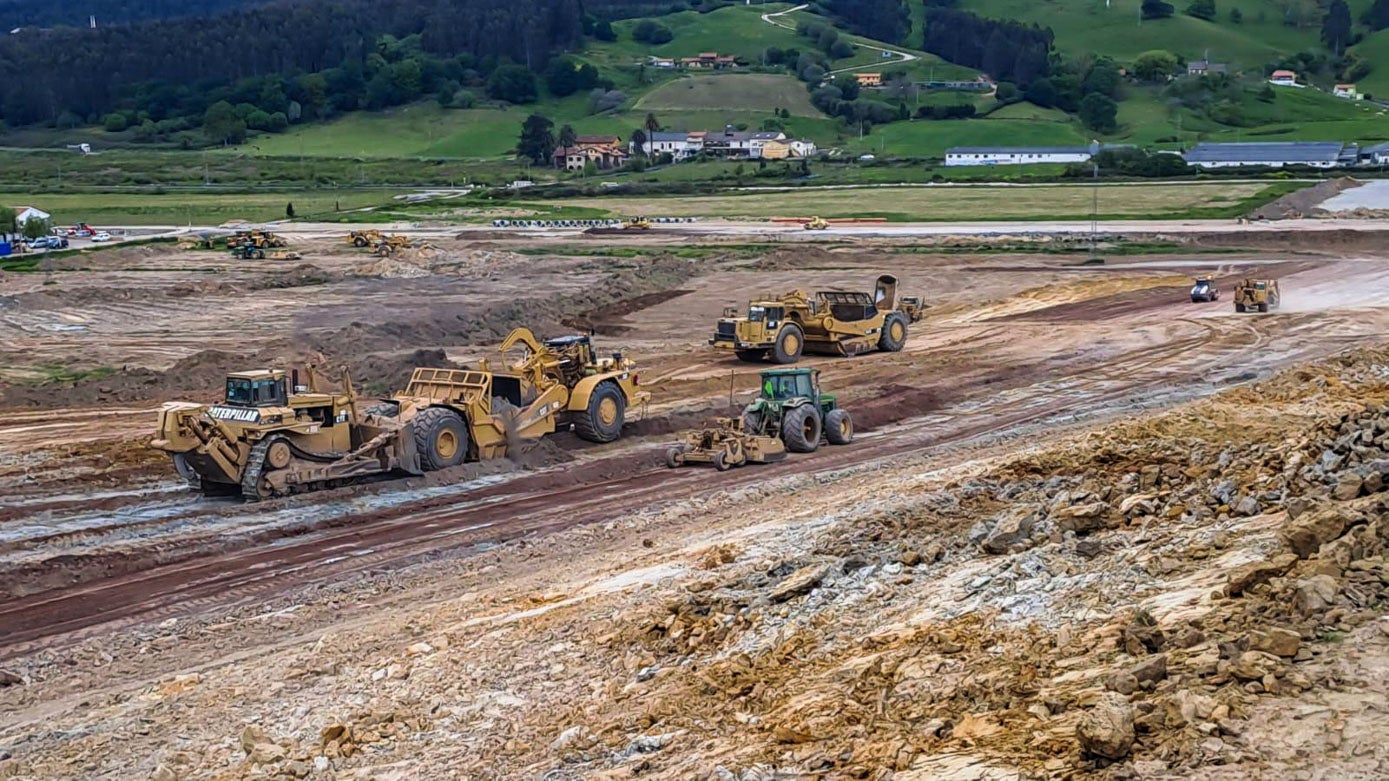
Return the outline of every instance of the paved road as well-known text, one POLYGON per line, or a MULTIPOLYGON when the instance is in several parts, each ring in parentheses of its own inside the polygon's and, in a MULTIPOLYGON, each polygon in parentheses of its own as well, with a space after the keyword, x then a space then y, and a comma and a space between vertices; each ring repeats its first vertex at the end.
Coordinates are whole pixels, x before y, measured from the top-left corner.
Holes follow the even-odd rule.
MULTIPOLYGON (((910 53, 898 50, 886 48, 862 42, 854 42, 855 46, 888 54, 896 58, 896 62, 907 62, 918 60, 919 57, 910 53)), ((763 14, 761 17, 764 22, 785 29, 795 29, 793 25, 776 20, 777 17, 781 17, 808 8, 808 5, 803 4, 775 13, 763 14)), ((876 69, 881 67, 882 63, 872 63, 864 65, 842 68, 828 71, 827 75, 860 70, 876 69)))

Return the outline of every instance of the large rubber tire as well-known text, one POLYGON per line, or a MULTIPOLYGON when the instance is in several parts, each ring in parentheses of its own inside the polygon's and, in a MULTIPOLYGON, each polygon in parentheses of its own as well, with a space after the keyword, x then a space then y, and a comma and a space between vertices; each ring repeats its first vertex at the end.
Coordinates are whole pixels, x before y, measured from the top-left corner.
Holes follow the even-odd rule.
POLYGON ((591 395, 585 412, 575 420, 574 427, 576 434, 581 438, 591 442, 602 443, 612 442, 619 438, 625 419, 626 398, 620 388, 614 382, 606 381, 598 385, 591 395))
POLYGON ((1266 302, 1262 302, 1258 304, 1258 312, 1265 313, 1269 311, 1269 304, 1266 302))
POLYGON ((1234 306, 1236 313, 1245 313, 1245 306, 1240 303, 1236 303, 1234 306))
POLYGON ((741 350, 735 350, 736 357, 743 362, 756 363, 765 361, 768 351, 764 349, 759 349, 741 350))
POLYGON ((668 450, 666 456, 666 465, 670 468, 678 468, 684 464, 684 449, 682 445, 681 447, 673 447, 668 450))
POLYGON ((885 320, 878 343, 879 350, 889 352, 897 352, 903 349, 908 335, 908 322, 906 317, 899 313, 895 312, 888 315, 885 320))
POLYGON ((785 412, 782 420, 781 437, 789 451, 801 453, 810 453, 818 449, 822 431, 822 423, 816 408, 808 403, 785 412))
POLYGON ((448 468, 463 463, 466 458, 468 449, 468 428, 462 417, 455 411, 437 407, 423 410, 413 420, 415 443, 420 465, 425 472, 448 468))
POLYGON ((726 452, 720 451, 715 453, 712 460, 716 470, 722 472, 727 471, 731 468, 731 464, 727 461, 726 452))
POLYGON ((362 248, 366 247, 368 243, 366 239, 361 237, 355 237, 353 241, 354 246, 358 248, 362 248))
POLYGON ((793 323, 787 323, 779 332, 774 346, 771 352, 772 362, 779 364, 792 364, 798 361, 803 351, 804 343, 804 332, 799 326, 793 323))
POLYGON ((854 432, 852 420, 848 411, 836 408, 827 414, 824 422, 825 436, 829 444, 838 446, 850 444, 853 440, 854 432))

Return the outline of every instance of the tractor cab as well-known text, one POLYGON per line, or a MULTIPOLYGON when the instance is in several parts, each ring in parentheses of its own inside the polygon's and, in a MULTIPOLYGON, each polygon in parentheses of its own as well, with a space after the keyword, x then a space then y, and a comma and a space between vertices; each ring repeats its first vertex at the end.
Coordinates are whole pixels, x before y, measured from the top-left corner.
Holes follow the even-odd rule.
POLYGON ((783 401, 795 398, 805 398, 814 399, 817 395, 817 378, 813 377, 812 373, 818 374, 818 370, 800 369, 798 370, 769 370, 761 373, 761 398, 770 401, 783 401))
POLYGON ((284 371, 263 370, 228 374, 226 381, 225 404, 237 407, 285 407, 288 403, 289 395, 284 371))

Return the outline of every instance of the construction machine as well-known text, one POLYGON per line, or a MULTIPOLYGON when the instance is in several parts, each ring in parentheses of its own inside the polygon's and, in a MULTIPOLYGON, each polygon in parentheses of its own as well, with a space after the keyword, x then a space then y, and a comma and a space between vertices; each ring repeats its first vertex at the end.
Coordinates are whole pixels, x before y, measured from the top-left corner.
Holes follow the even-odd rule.
POLYGON ((673 468, 688 464, 711 463, 720 471, 750 463, 766 463, 784 459, 787 452, 807 453, 816 451, 823 441, 833 445, 846 445, 852 443, 854 432, 851 415, 838 405, 836 395, 822 392, 819 381, 819 370, 806 368, 764 370, 760 374, 761 385, 758 396, 744 408, 740 418, 716 418, 712 425, 691 433, 667 452, 667 465, 673 468))
POLYGON ((834 355, 855 355, 875 349, 892 352, 900 351, 907 341, 909 325, 921 319, 925 310, 920 297, 898 297, 898 280, 889 274, 878 277, 874 293, 826 291, 809 295, 798 289, 779 296, 764 295, 749 302, 746 315, 740 315, 732 308, 726 309, 709 343, 717 349, 733 351, 742 361, 757 362, 769 358, 777 364, 796 363, 803 353, 834 355))
POLYGON ((818 216, 813 217, 804 224, 804 228, 807 230, 825 230, 829 228, 830 224, 827 220, 818 216))
POLYGON ((626 221, 624 225, 624 230, 648 230, 652 227, 650 221, 644 217, 636 217, 636 218, 626 221))
POLYGON ((1191 302, 1195 303, 1204 302, 1212 302, 1219 299, 1220 292, 1212 277, 1208 276, 1201 276, 1196 279, 1190 293, 1191 302))
POLYGON ((284 238, 272 232, 258 229, 251 229, 247 230, 239 230, 226 238, 226 247, 233 250, 249 244, 257 249, 271 249, 288 247, 288 243, 284 238))
POLYGON ((408 236, 396 234, 395 235, 383 236, 374 246, 373 250, 376 255, 382 257, 386 257, 394 254, 404 249, 414 246, 413 242, 408 236))
POLYGON ((525 348, 520 359, 494 372, 485 359, 474 369, 415 369, 405 390, 386 399, 359 399, 346 375, 341 393, 320 392, 313 371, 301 387, 297 371, 265 370, 229 374, 223 401, 212 405, 182 402, 166 403, 159 412, 159 433, 150 445, 171 454, 176 471, 208 495, 240 495, 252 501, 327 487, 371 477, 424 474, 468 461, 506 457, 513 447, 569 426, 586 441, 609 442, 619 438, 628 407, 648 402, 650 394, 640 389, 633 362, 618 352, 607 358, 596 358, 588 335, 539 342, 529 329, 518 328, 503 342, 502 351, 525 348))
POLYGON ((374 247, 382 241, 383 237, 380 231, 375 229, 370 229, 361 231, 351 231, 346 238, 346 242, 358 248, 374 247))
POLYGON ((1278 309, 1281 304, 1281 296, 1278 280, 1246 278, 1237 284, 1234 291, 1234 308, 1237 313, 1252 311, 1267 312, 1271 309, 1278 309))

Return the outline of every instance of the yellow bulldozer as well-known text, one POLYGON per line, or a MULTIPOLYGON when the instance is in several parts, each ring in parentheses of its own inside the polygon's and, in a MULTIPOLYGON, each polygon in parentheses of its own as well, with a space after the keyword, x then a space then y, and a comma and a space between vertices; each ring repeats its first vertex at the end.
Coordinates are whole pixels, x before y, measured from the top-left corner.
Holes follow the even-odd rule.
POLYGON ((359 248, 374 247, 382 241, 383 237, 382 233, 378 230, 374 229, 359 231, 351 231, 346 238, 346 243, 359 248))
POLYGON ((813 217, 804 224, 804 228, 807 230, 826 230, 830 227, 830 223, 825 219, 818 216, 813 217))
POLYGON ((284 248, 288 246, 288 242, 282 237, 272 232, 258 229, 250 229, 248 230, 240 230, 226 238, 226 246, 228 250, 249 246, 259 250, 284 248))
POLYGON ((415 369, 405 390, 385 399, 360 399, 346 375, 340 392, 320 392, 314 371, 309 371, 307 385, 299 385, 299 371, 261 370, 229 374, 223 401, 210 405, 182 402, 166 403, 159 412, 159 431, 151 446, 169 453, 179 474, 208 495, 239 495, 253 501, 324 488, 374 477, 423 474, 471 461, 504 457, 523 443, 570 426, 581 439, 609 443, 620 437, 628 408, 648 402, 650 394, 640 389, 634 363, 620 353, 598 359, 588 336, 574 336, 540 342, 529 329, 518 328, 502 343, 502 353, 521 347, 522 357, 494 372, 486 359, 471 369, 415 369))
POLYGON ((777 364, 795 364, 803 353, 834 355, 855 355, 876 349, 891 352, 901 351, 907 340, 909 325, 920 320, 925 310, 920 297, 898 297, 898 279, 888 274, 878 277, 874 293, 826 291, 810 295, 798 289, 779 296, 764 295, 749 302, 746 314, 741 316, 734 308, 726 309, 709 343, 717 349, 733 351, 741 361, 756 362, 768 359, 777 364))
POLYGON ((1281 305, 1281 293, 1278 280, 1246 278, 1237 284, 1234 291, 1234 308, 1237 313, 1252 312, 1267 312, 1271 309, 1278 309, 1281 305))

